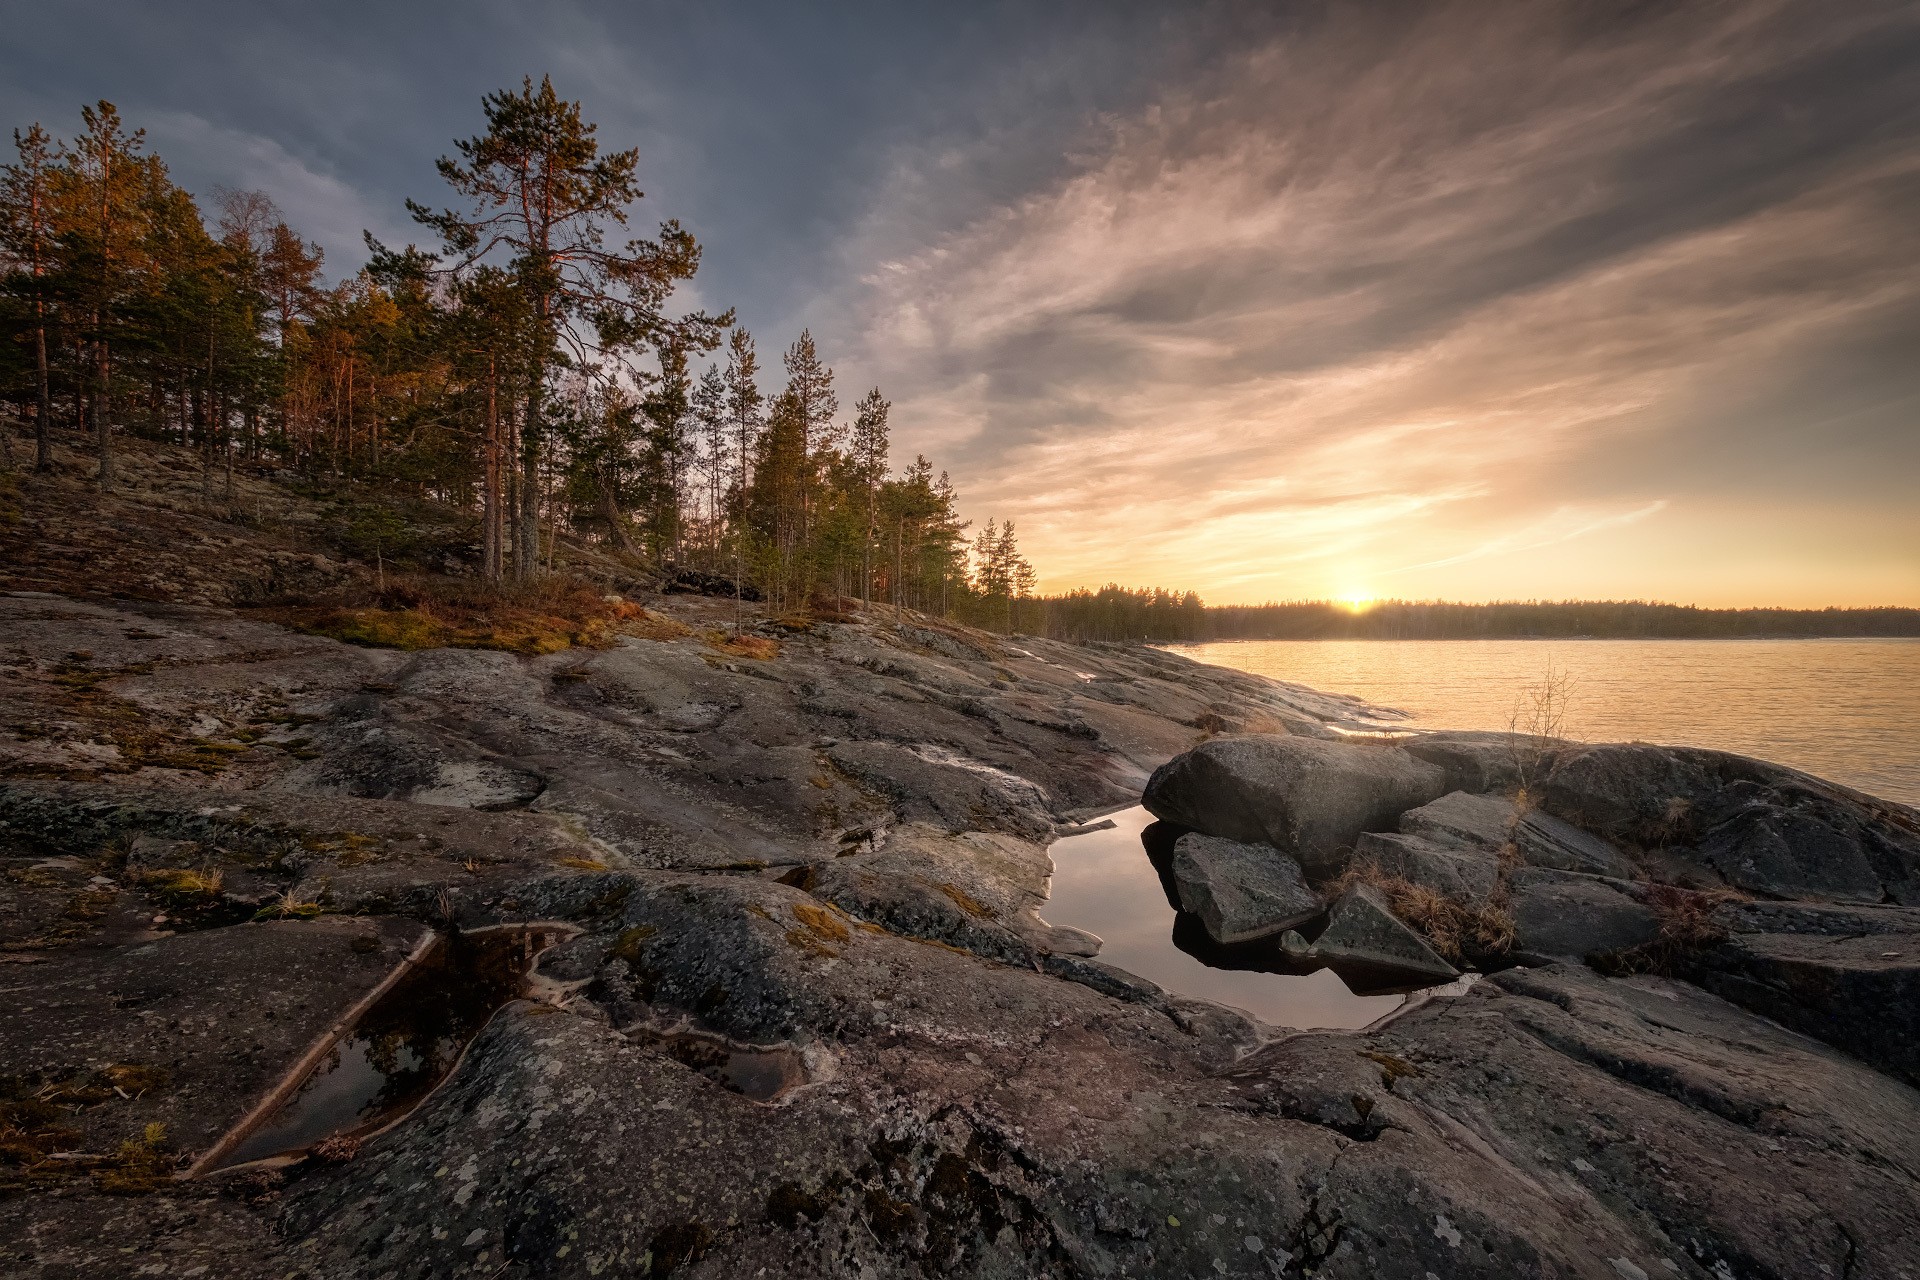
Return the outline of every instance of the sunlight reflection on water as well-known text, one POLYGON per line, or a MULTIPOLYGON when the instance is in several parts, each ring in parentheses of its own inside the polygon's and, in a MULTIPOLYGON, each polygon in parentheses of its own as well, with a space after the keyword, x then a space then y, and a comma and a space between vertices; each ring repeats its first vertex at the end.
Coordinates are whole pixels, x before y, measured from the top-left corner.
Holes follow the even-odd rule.
POLYGON ((1549 659, 1574 678, 1566 733, 1587 741, 1643 741, 1717 748, 1786 764, 1885 798, 1920 805, 1920 639, 1812 640, 1239 641, 1175 647, 1175 651, 1202 661, 1362 698, 1411 713, 1410 726, 1506 730, 1517 694, 1542 679, 1549 659))

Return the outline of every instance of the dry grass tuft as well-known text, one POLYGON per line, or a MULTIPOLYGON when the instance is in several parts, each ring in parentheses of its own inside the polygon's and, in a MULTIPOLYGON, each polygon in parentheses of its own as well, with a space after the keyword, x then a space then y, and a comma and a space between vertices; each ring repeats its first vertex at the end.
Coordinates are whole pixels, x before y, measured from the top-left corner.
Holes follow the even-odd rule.
POLYGON ((1466 954, 1499 955, 1510 949, 1515 939, 1515 925, 1502 887, 1484 904, 1465 904, 1447 897, 1432 889, 1386 873, 1368 859, 1355 859, 1344 874, 1329 887, 1329 895, 1336 896, 1354 883, 1368 884, 1383 892, 1394 915, 1421 934, 1448 960, 1458 962, 1466 954))
POLYGON ((111 1161, 103 1167, 94 1170, 95 1185, 102 1191, 119 1194, 137 1194, 156 1191, 169 1180, 177 1161, 169 1149, 166 1125, 159 1123, 148 1123, 140 1138, 125 1140, 120 1143, 111 1161))
POLYGON ((363 1141, 359 1137, 343 1134, 335 1134, 323 1139, 311 1148, 310 1154, 315 1160, 329 1164, 343 1164, 349 1162, 358 1155, 363 1141))
POLYGON ((703 637, 708 645, 728 655, 760 661, 771 660, 778 657, 780 650, 778 642, 770 638, 743 634, 732 634, 716 629, 707 632, 703 637))
POLYGON ((1647 904, 1655 916, 1657 931, 1654 941, 1642 946, 1592 957, 1596 968, 1615 977, 1640 973, 1675 974, 1690 954, 1725 941, 1729 932, 1714 916, 1722 905, 1750 900, 1745 895, 1726 889, 1695 891, 1657 882, 1647 886, 1647 904))
POLYGON ((145 872, 137 875, 137 883, 150 891, 172 910, 189 910, 205 906, 220 897, 224 882, 223 872, 216 867, 196 870, 167 868, 145 872))
POLYGON ((315 918, 325 913, 326 907, 318 900, 301 898, 292 890, 286 890, 275 899, 255 913, 255 920, 295 918, 299 919, 315 918))
POLYGON ((1404 1059, 1385 1052, 1373 1050, 1360 1050, 1361 1056, 1374 1062, 1382 1068, 1383 1083, 1390 1088, 1399 1079, 1409 1077, 1417 1077, 1421 1074, 1416 1066, 1404 1059))
POLYGON ((637 615, 623 622, 619 628, 620 634, 637 638, 658 641, 672 640, 692 634, 692 629, 675 619, 641 608, 637 615))

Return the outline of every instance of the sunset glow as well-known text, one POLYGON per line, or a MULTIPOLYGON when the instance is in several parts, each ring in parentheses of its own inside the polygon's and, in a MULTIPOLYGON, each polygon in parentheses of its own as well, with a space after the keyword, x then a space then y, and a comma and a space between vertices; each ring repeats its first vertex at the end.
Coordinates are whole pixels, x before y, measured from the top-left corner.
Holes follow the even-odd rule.
POLYGON ((60 20, 61 5, 21 10, 12 41, 40 52, 0 81, 0 100, 15 121, 71 116, 78 89, 46 69, 79 64, 108 83, 187 187, 263 189, 325 248, 333 277, 364 262, 363 228, 397 246, 417 237, 400 203, 489 89, 562 68, 604 135, 639 143, 650 218, 675 215, 700 236, 703 266, 675 305, 732 307, 756 334, 812 333, 844 388, 882 387, 893 403, 893 465, 923 453, 947 470, 974 522, 1013 519, 1045 592, 1117 582, 1197 590, 1209 603, 1353 597, 1343 565, 1368 564, 1367 595, 1416 599, 1657 599, 1715 606, 1920 604, 1920 429, 1920 245, 1910 9, 1782 3, 1594 8, 1462 0, 1447 4, 1205 7, 1172 26, 1125 6, 892 12, 852 19, 774 9, 658 33, 639 13, 494 9, 447 30, 396 30, 363 49, 319 19, 217 24, 184 42, 163 7, 126 9, 108 30, 60 20), (742 45, 789 51, 742 75, 742 45), (386 58, 408 75, 361 74, 386 58), (312 66, 307 78, 254 71, 312 66))

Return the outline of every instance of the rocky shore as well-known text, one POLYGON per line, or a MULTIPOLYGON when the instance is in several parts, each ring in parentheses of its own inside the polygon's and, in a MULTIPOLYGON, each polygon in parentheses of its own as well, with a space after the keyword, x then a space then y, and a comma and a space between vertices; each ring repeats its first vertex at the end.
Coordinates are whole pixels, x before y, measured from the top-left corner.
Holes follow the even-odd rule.
POLYGON ((0 1273, 29 1277, 787 1276, 1882 1277, 1920 1276, 1920 817, 1791 770, 1707 751, 1446 734, 1385 741, 1342 738, 1369 707, 1148 649, 1009 640, 883 609, 735 643, 723 631, 733 604, 686 591, 652 598, 606 646, 549 653, 356 648, 217 605, 20 591, 0 596, 0 1273), (1214 936, 1417 992, 1399 1015, 1358 1033, 1299 1031, 1165 992, 1099 960, 1097 939, 1042 920, 1054 836, 1144 794, 1173 893, 1214 936), (448 1079, 395 1125, 228 1171, 215 1168, 246 1119, 437 940, 524 921, 556 925, 535 975, 462 1049, 448 1079))

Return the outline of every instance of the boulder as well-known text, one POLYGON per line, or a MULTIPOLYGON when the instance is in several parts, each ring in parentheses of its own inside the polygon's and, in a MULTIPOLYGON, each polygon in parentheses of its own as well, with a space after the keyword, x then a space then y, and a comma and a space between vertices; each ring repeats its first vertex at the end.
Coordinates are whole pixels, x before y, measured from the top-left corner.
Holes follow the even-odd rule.
POLYGON ((1296 858, 1311 879, 1328 878, 1342 870, 1359 833, 1391 829, 1400 813, 1439 797, 1445 791, 1445 771, 1392 745, 1255 735, 1206 741, 1154 771, 1142 801, 1157 818, 1227 839, 1269 843, 1296 858))
POLYGON ((1498 852, 1509 843, 1515 847, 1521 861, 1533 866, 1626 878, 1633 874, 1633 865, 1613 846, 1553 815, 1518 805, 1507 797, 1455 791, 1400 816, 1399 830, 1444 847, 1498 852))
POLYGON ((1365 860, 1379 872, 1432 890, 1451 900, 1465 904, 1478 904, 1490 898, 1500 879, 1500 864, 1497 854, 1483 850, 1448 848, 1420 836, 1392 833, 1364 833, 1355 841, 1355 860, 1365 860))
POLYGON ((1350 886, 1333 904, 1326 929, 1314 941, 1310 954, 1337 969, 1345 966, 1422 981, 1444 982, 1458 976, 1458 971, 1422 938, 1393 914, 1383 894, 1373 886, 1358 884, 1350 886))
POLYGON ((1571 747, 1557 753, 1541 790, 1542 805, 1554 814, 1613 839, 1630 841, 1652 850, 1670 878, 1722 884, 1770 896, 1848 902, 1920 905, 1920 813, 1907 806, 1877 799, 1788 768, 1722 752, 1636 743, 1571 747))
POLYGON ((1453 731, 1421 734, 1403 741, 1402 746, 1410 755, 1445 769, 1449 789, 1476 793, 1513 790, 1522 783, 1522 763, 1525 753, 1533 748, 1533 740, 1525 735, 1493 731, 1453 731))
POLYGON ((1511 874, 1508 884, 1516 936, 1512 950, 1517 958, 1585 958, 1591 955, 1628 950, 1654 942, 1660 930, 1653 911, 1631 895, 1631 884, 1601 877, 1541 868, 1524 868, 1511 874))
POLYGON ((1244 942, 1277 933, 1317 916, 1323 908, 1322 900, 1306 886, 1299 864, 1272 847, 1228 840, 1195 832, 1181 836, 1175 846, 1172 868, 1181 908, 1199 917, 1213 941, 1225 944, 1244 942))
POLYGON ((1512 829, 1512 837, 1524 862, 1531 866, 1609 876, 1624 879, 1633 878, 1637 872, 1633 863, 1616 847, 1544 811, 1531 808, 1521 812, 1512 829))

